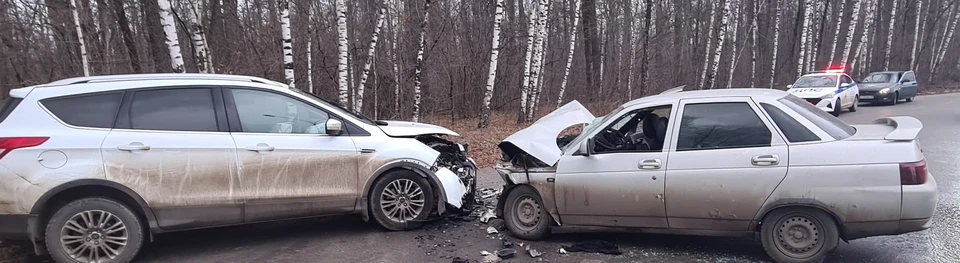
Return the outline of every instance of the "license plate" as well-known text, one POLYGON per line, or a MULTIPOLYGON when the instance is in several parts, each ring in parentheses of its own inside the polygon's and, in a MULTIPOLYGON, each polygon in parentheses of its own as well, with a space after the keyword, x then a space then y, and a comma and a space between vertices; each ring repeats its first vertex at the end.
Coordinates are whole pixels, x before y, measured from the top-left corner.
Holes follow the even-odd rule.
POLYGON ((869 95, 861 95, 861 99, 873 99, 874 97, 875 96, 869 95))

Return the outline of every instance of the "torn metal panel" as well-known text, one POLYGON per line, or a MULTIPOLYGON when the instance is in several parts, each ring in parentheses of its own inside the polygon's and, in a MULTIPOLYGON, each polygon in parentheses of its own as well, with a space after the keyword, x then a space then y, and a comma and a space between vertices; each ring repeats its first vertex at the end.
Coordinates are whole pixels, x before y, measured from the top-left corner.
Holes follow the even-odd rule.
POLYGON ((435 174, 439 180, 440 185, 443 189, 447 197, 447 203, 457 208, 461 208, 463 199, 467 192, 467 188, 461 182, 459 177, 447 168, 439 168, 435 174))
POLYGON ((502 141, 498 146, 503 152, 505 156, 513 157, 521 153, 525 153, 535 158, 548 166, 552 166, 557 163, 562 153, 556 139, 559 134, 565 129, 574 125, 588 123, 597 118, 576 100, 571 102, 546 115, 530 126, 513 134, 502 141))

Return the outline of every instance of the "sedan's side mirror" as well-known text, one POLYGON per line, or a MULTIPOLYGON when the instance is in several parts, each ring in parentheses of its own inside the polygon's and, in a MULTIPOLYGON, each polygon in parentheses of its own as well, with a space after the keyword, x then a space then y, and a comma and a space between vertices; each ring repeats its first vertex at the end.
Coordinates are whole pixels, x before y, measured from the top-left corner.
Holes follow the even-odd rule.
POLYGON ((590 156, 592 154, 594 143, 593 138, 588 138, 583 142, 581 143, 579 148, 577 152, 580 155, 586 156, 590 156))
POLYGON ((841 86, 839 87, 843 88, 847 88, 852 85, 849 83, 843 83, 839 85, 841 86))
POLYGON ((326 134, 329 135, 333 136, 337 136, 341 134, 343 125, 342 122, 336 119, 328 119, 325 124, 326 134))

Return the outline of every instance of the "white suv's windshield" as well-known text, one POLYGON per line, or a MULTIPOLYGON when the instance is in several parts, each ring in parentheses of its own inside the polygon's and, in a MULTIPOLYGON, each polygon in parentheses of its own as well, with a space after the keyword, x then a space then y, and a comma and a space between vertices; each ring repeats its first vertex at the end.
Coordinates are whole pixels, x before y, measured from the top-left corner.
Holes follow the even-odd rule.
POLYGON ((838 140, 847 138, 853 135, 856 131, 856 129, 850 125, 818 108, 808 102, 793 95, 788 95, 783 98, 779 99, 780 102, 795 111, 838 140))

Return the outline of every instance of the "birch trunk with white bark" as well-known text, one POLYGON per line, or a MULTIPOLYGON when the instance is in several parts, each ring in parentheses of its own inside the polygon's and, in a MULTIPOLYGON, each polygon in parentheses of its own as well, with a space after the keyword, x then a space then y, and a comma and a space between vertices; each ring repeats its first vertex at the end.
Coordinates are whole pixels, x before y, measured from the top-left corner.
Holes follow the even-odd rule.
MULTIPOLYGON (((845 7, 846 9, 846 0, 841 0, 839 8, 839 14, 837 18, 837 25, 831 46, 830 51, 830 55, 829 57, 830 61, 836 61, 835 55, 837 54, 836 50, 841 32, 841 26, 843 22, 845 7)), ((851 32, 847 34, 854 34, 851 32)))
POLYGON ((579 7, 581 2, 580 0, 575 0, 574 5, 574 17, 572 29, 570 34, 570 38, 567 59, 558 95, 557 103, 556 107, 559 108, 563 102, 563 98, 573 61, 575 48, 576 47, 577 31, 579 24, 581 9, 575 7, 579 7))
POLYGON ((416 60, 414 82, 414 104, 412 122, 419 122, 420 118, 420 113, 421 91, 422 81, 423 59, 425 50, 426 42, 425 36, 428 22, 430 5, 432 0, 426 0, 423 12, 423 18, 420 30, 418 45, 419 45, 416 60))
POLYGON ((738 35, 739 19, 740 15, 738 9, 734 9, 735 14, 733 16, 732 28, 731 37, 731 58, 730 62, 729 75, 727 81, 726 88, 728 89, 732 87, 735 70, 738 63, 739 58, 740 50, 737 49, 737 39, 738 35))
POLYGON ((290 88, 295 88, 294 62, 293 53, 291 28, 290 19, 289 0, 278 0, 278 7, 280 15, 282 42, 283 58, 284 66, 283 64, 285 79, 290 88))
POLYGON ((171 4, 170 0, 158 0, 159 11, 161 22, 166 38, 165 42, 168 48, 171 59, 171 65, 174 73, 181 73, 185 72, 184 67, 184 62, 181 51, 171 4))
POLYGON ((338 100, 342 107, 349 107, 349 92, 348 51, 347 16, 347 8, 345 0, 336 0, 335 6, 337 19, 338 45, 338 83, 338 100))
POLYGON ((70 7, 74 19, 73 20, 77 38, 79 43, 81 59, 82 67, 84 76, 90 76, 89 56, 88 55, 86 46, 86 42, 83 35, 83 31, 80 22, 78 7, 75 0, 70 0, 70 7))
POLYGON ((917 0, 917 8, 915 26, 914 38, 910 63, 910 69, 915 70, 917 66, 917 55, 919 48, 919 42, 922 35, 921 30, 922 32, 921 21, 921 12, 923 5, 923 0, 917 0))
POLYGON ((948 32, 943 39, 945 39, 941 42, 941 46, 938 53, 934 59, 934 66, 932 67, 930 75, 928 81, 933 81, 936 74, 937 74, 942 62, 945 58, 948 49, 950 45, 953 40, 954 34, 958 23, 960 23, 960 8, 955 8, 953 23, 949 26, 948 32))
POLYGON ((751 21, 752 38, 751 43, 752 47, 751 52, 751 68, 750 87, 755 89, 756 85, 757 56, 758 50, 758 33, 759 29, 757 23, 758 18, 760 10, 760 6, 759 1, 755 0, 753 8, 754 12, 751 21))
POLYGON ((869 0, 853 0, 853 9, 852 18, 847 32, 844 46, 844 50, 842 54, 841 60, 841 64, 846 68, 848 62, 851 60, 850 55, 854 37, 857 28, 859 24, 860 11, 866 5, 869 0))
POLYGON ((398 63, 399 61, 398 55, 399 51, 398 44, 398 33, 400 29, 400 11, 401 13, 400 5, 396 4, 398 0, 390 0, 392 15, 391 21, 392 25, 391 27, 392 33, 392 50, 391 57, 393 65, 394 81, 394 109, 395 117, 398 117, 400 113, 400 88, 401 76, 398 63))
POLYGON ((890 12, 890 21, 888 29, 888 34, 886 44, 886 49, 884 59, 884 71, 889 70, 891 52, 892 48, 894 33, 895 32, 894 28, 896 24, 896 14, 899 0, 894 0, 893 5, 890 12))
POLYGON ((807 62, 808 55, 811 46, 808 41, 810 36, 812 16, 813 11, 814 7, 814 0, 804 0, 805 3, 801 37, 800 40, 800 53, 799 60, 797 66, 797 76, 801 76, 808 67, 807 62))
POLYGON ((711 60, 711 49, 713 38, 714 32, 714 28, 716 21, 716 9, 711 0, 708 4, 711 10, 709 19, 711 24, 707 27, 708 35, 704 53, 704 66, 701 72, 700 82, 699 89, 710 89, 706 84, 707 74, 711 60))
POLYGON ((716 85, 715 81, 716 77, 719 67, 719 61, 722 56, 722 52, 729 19, 730 19, 731 5, 734 0, 730 0, 728 1, 724 1, 724 7, 722 13, 722 17, 720 25, 720 31, 717 37, 717 46, 713 54, 713 58, 712 64, 710 67, 710 71, 707 75, 707 79, 705 85, 706 89, 713 89, 716 85))
POLYGON ((548 13, 549 4, 549 0, 539 0, 538 14, 537 19, 537 27, 536 38, 534 46, 534 53, 531 68, 530 84, 528 85, 533 94, 530 94, 531 101, 528 101, 527 105, 529 106, 526 113, 526 122, 532 121, 535 111, 536 100, 538 95, 541 75, 545 50, 545 40, 547 36, 547 29, 546 21, 548 13))
MULTIPOLYGON (((874 14, 876 11, 877 0, 864 0, 866 4, 866 14, 864 24, 864 31, 861 37, 860 43, 858 45, 857 51, 854 57, 853 63, 851 65, 851 69, 856 68, 857 63, 862 61, 857 60, 861 58, 861 54, 865 55, 862 57, 869 57, 868 53, 862 53, 866 51, 867 47, 870 43, 869 42, 870 33, 873 26, 874 14)), ((861 73, 865 70, 860 70, 861 73)))
POLYGON ((384 8, 380 8, 378 17, 374 31, 371 38, 370 46, 368 50, 366 63, 365 61, 361 75, 359 85, 355 88, 357 89, 354 108, 354 112, 362 112, 364 93, 365 87, 372 64, 373 64, 376 48, 381 30, 384 23, 386 10, 384 8))
POLYGON ((480 128, 487 128, 489 125, 489 117, 491 109, 491 102, 494 89, 497 71, 499 55, 500 43, 501 25, 504 15, 503 0, 496 0, 491 51, 487 82, 484 91, 483 104, 481 110, 481 117, 478 126, 480 128))
POLYGON ((774 28, 772 60, 771 67, 771 72, 770 89, 774 88, 775 84, 777 69, 777 59, 778 53, 779 43, 781 12, 781 3, 779 1, 775 1, 777 6, 775 12, 776 12, 775 17, 774 28))
POLYGON ((315 94, 313 76, 312 52, 313 44, 313 35, 314 31, 312 24, 314 20, 314 16, 313 5, 309 5, 307 9, 308 14, 307 14, 309 22, 307 26, 308 32, 306 36, 307 42, 306 52, 307 68, 307 72, 308 92, 311 94, 315 94))
POLYGON ((202 23, 204 14, 200 0, 190 1, 191 14, 190 19, 191 38, 194 50, 195 59, 197 66, 198 72, 203 73, 213 73, 215 72, 212 65, 212 56, 210 53, 206 35, 205 28, 202 23))
POLYGON ((529 15, 529 20, 527 34, 527 48, 525 53, 523 77, 521 84, 521 105, 518 117, 518 123, 523 120, 523 116, 525 116, 528 102, 529 85, 532 62, 532 58, 534 54, 534 45, 536 37, 537 18, 538 14, 537 8, 532 8, 529 15))

